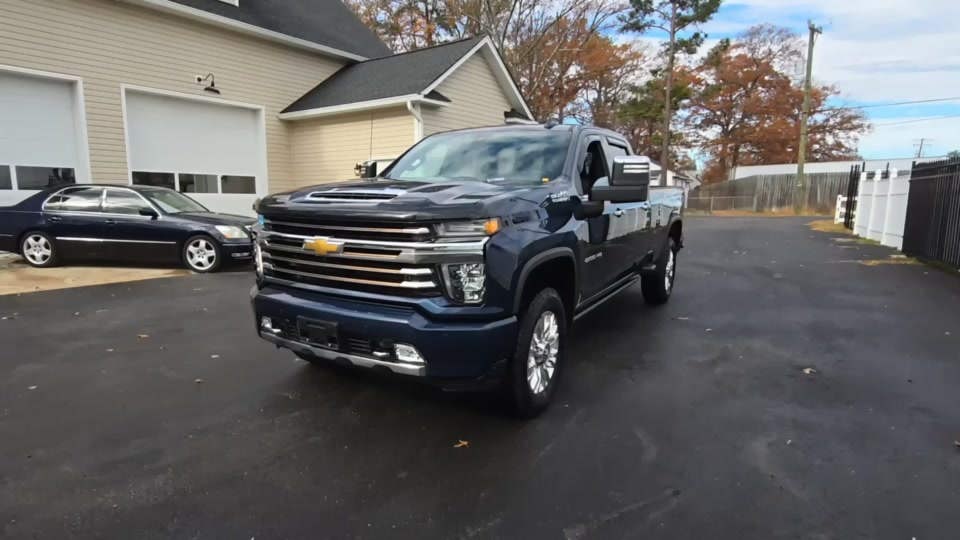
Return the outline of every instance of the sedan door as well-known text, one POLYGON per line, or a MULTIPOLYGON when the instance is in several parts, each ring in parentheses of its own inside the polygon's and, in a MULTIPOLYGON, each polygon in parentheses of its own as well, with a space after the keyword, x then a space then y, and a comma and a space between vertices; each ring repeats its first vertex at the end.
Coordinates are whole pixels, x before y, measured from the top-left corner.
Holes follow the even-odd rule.
POLYGON ((91 259, 103 257, 101 229, 103 218, 101 207, 103 188, 95 186, 78 186, 64 189, 50 197, 42 207, 43 218, 47 229, 53 237, 62 256, 69 259, 91 259))
POLYGON ((104 213, 103 232, 104 244, 110 259, 145 263, 174 262, 180 259, 178 243, 182 234, 175 224, 160 214, 150 203, 134 190, 127 188, 106 188, 103 206, 104 213))

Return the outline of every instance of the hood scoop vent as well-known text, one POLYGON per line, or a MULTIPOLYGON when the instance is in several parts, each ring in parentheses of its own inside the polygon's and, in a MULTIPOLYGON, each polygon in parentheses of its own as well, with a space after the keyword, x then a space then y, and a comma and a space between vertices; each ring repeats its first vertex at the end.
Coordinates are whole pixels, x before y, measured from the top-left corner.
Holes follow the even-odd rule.
POLYGON ((405 192, 401 190, 355 190, 343 191, 331 190, 329 191, 318 191, 309 193, 302 202, 314 203, 335 202, 341 202, 375 203, 390 200, 405 192))

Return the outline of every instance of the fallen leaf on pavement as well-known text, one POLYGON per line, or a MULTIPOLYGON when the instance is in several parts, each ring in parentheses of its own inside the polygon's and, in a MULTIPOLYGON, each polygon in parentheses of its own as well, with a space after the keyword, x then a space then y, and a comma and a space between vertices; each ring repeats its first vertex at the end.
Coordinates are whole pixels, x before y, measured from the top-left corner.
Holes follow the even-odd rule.
POLYGON ((113 348, 110 348, 106 349, 106 352, 114 352, 114 349, 113 348))
POLYGON ((802 372, 807 375, 812 375, 817 373, 817 372, 814 368, 808 367, 807 368, 803 368, 802 372))
POLYGON ((200 378, 198 378, 193 381, 197 384, 201 384, 205 382, 204 379, 200 378))
POLYGON ((955 447, 960 448, 960 440, 955 440, 954 443, 955 447))
POLYGON ((215 359, 219 358, 221 356, 218 354, 212 354, 211 353, 210 358, 215 359))
POLYGON ((685 316, 676 316, 678 317, 674 317, 674 320, 686 321, 689 320, 689 317, 685 316))
POLYGON ((39 387, 36 385, 32 385, 28 387, 28 390, 35 390, 39 387))
POLYGON ((149 338, 149 335, 147 334, 138 334, 137 337, 139 339, 145 339, 149 338))
POLYGON ((452 447, 456 448, 460 448, 469 447, 470 444, 469 441, 463 440, 458 440, 458 442, 452 447))

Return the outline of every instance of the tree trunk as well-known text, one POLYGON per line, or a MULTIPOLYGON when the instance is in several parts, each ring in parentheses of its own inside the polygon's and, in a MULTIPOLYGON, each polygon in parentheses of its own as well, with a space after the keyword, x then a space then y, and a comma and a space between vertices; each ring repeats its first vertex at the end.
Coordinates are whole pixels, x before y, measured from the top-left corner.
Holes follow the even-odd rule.
POLYGON ((660 162, 662 170, 660 177, 661 186, 666 184, 670 164, 670 131, 672 115, 671 98, 674 73, 676 34, 677 5, 675 1, 671 3, 670 37, 669 37, 666 80, 665 87, 665 96, 662 140, 660 162))

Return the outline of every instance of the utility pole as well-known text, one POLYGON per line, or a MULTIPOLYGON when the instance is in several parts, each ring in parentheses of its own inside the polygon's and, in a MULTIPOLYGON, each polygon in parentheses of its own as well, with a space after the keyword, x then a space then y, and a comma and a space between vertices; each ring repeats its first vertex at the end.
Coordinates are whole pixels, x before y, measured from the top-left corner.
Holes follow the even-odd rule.
POLYGON ((804 168, 806 156, 807 136, 807 127, 810 105, 810 100, 812 88, 812 68, 814 47, 816 36, 822 32, 822 28, 814 25, 812 21, 808 21, 809 36, 804 87, 804 97, 802 107, 800 123, 800 135, 797 166, 797 175, 794 202, 795 211, 799 214, 805 205, 808 197, 809 184, 804 174, 804 168))
POLYGON ((659 184, 663 187, 667 185, 670 163, 670 133, 672 116, 671 103, 672 88, 674 81, 674 74, 676 50, 676 42, 678 9, 677 2, 673 1, 671 7, 669 29, 668 53, 664 96, 665 96, 664 108, 663 127, 660 162, 662 171, 659 184))
POLYGON ((918 151, 916 157, 916 158, 920 159, 919 158, 923 157, 922 155, 925 138, 920 138, 919 140, 919 144, 918 151))

